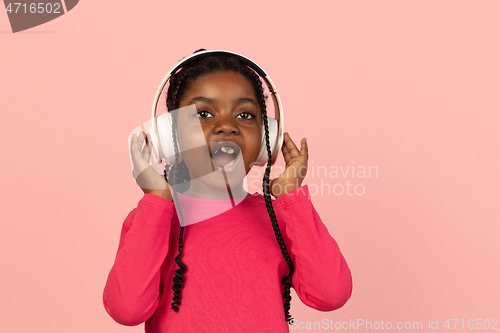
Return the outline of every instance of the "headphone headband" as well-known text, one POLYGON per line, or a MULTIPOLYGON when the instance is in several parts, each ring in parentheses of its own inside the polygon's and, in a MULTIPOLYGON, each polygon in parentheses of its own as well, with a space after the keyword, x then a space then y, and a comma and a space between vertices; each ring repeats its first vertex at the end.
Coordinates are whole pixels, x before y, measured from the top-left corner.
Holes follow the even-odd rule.
MULTIPOLYGON (((156 120, 156 109, 164 87, 172 75, 174 75, 178 70, 187 65, 208 55, 229 54, 235 57, 257 73, 257 74, 263 78, 273 98, 275 114, 279 119, 276 119, 278 124, 277 129, 277 141, 274 146, 271 142, 271 147, 274 147, 271 152, 272 156, 271 164, 275 163, 283 144, 283 125, 284 127, 283 112, 281 102, 275 86, 271 79, 259 65, 250 59, 240 54, 234 52, 223 50, 207 50, 197 52, 180 60, 177 64, 173 66, 163 79, 160 84, 154 100, 151 114, 152 116, 153 128, 156 140, 156 147, 159 147, 159 138, 156 120)), ((161 158, 159 158, 159 162, 161 163, 161 158)))
POLYGON ((184 58, 170 70, 170 73, 174 73, 183 66, 184 66, 194 61, 204 57, 208 53, 211 55, 226 54, 230 54, 237 57, 241 61, 246 65, 251 68, 255 70, 261 77, 266 77, 267 75, 262 68, 253 61, 246 57, 240 54, 233 52, 229 51, 217 50, 206 50, 204 51, 200 51, 193 54, 189 56, 184 58))

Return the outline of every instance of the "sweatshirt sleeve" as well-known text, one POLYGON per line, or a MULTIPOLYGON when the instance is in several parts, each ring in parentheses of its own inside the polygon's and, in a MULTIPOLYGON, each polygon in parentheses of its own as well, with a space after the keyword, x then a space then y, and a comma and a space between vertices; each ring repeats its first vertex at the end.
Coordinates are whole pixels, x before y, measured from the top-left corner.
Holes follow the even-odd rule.
POLYGON ((173 202, 152 194, 145 194, 136 207, 127 216, 122 227, 119 245, 114 264, 109 274, 103 293, 103 300, 104 306, 109 315, 117 322, 123 325, 132 326, 138 325, 150 318, 156 310, 161 296, 160 289, 160 268, 168 252, 170 228, 174 207, 173 202))
POLYGON ((333 311, 343 306, 351 296, 352 290, 352 279, 351 272, 336 242, 332 237, 313 206, 307 184, 300 187, 281 196, 276 199, 277 210, 284 222, 286 232, 286 236, 283 236, 295 269, 292 279, 292 286, 297 293, 302 302, 308 306, 321 311, 333 311))

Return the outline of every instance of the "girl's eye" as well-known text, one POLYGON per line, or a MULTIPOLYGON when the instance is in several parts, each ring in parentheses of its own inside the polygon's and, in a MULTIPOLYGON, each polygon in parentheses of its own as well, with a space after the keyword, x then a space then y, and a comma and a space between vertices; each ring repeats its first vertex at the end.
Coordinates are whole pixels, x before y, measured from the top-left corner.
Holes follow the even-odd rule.
POLYGON ((244 112, 240 114, 239 113, 238 117, 243 115, 243 118, 241 119, 249 120, 254 118, 254 117, 251 113, 247 112, 244 112))
POLYGON ((213 117, 210 112, 206 111, 200 111, 196 113, 199 118, 206 118, 213 117))

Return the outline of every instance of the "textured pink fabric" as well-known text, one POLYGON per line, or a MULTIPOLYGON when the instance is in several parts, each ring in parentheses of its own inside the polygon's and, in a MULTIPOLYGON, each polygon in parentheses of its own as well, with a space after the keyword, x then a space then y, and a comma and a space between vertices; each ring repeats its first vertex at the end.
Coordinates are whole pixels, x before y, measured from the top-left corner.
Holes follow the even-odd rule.
MULTIPOLYGON (((178 252, 180 225, 173 203, 158 196, 146 193, 125 219, 122 229, 118 251, 103 292, 104 307, 111 317, 120 324, 131 326, 145 322, 145 333, 176 332, 252 332, 289 332, 289 325, 284 319, 281 279, 288 274, 288 267, 279 248, 262 194, 255 194, 245 199, 239 205, 219 215, 184 227, 182 260, 187 267, 178 313, 171 308, 173 293, 172 287, 174 272, 178 267, 174 260, 178 252)), ((295 266, 292 285, 304 304, 320 311, 332 311, 344 305, 351 296, 352 288, 351 272, 336 242, 330 235, 311 202, 308 189, 306 184, 273 201, 274 210, 289 254, 295 266)), ((293 297, 290 313, 295 320, 293 309, 298 300, 293 297)))

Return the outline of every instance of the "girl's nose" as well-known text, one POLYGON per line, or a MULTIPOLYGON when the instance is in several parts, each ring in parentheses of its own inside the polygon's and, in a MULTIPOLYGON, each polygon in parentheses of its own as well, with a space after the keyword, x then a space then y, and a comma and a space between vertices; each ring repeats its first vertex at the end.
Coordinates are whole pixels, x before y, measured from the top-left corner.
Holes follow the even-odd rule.
POLYGON ((213 129, 213 133, 216 134, 222 133, 225 134, 235 134, 239 133, 239 130, 236 123, 235 119, 233 119, 232 115, 229 115, 225 116, 221 116, 217 117, 215 125, 213 129))

